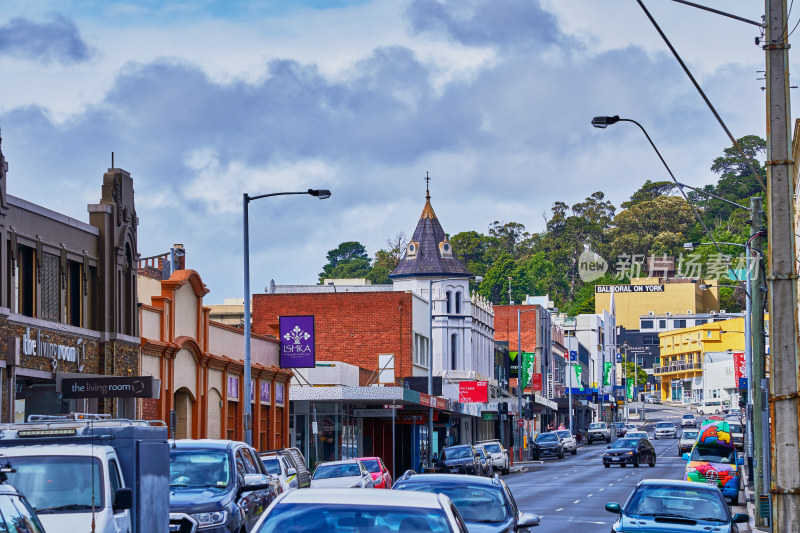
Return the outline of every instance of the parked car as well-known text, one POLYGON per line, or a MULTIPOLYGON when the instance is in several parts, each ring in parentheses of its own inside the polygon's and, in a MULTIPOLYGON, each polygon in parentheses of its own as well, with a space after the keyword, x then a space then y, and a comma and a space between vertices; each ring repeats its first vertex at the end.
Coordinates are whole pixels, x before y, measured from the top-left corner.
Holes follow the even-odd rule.
POLYGON ((264 509, 280 494, 281 489, 277 480, 268 474, 255 449, 243 442, 224 440, 179 440, 172 441, 169 449, 170 499, 170 531, 190 531, 214 528, 214 531, 236 533, 251 530, 264 509))
POLYGON ((721 400, 706 400, 699 403, 697 409, 698 414, 704 415, 705 414, 717 414, 726 413, 728 409, 721 400))
POLYGON ((684 414, 681 418, 681 427, 697 427, 697 417, 693 414, 684 414))
POLYGON ((587 443, 590 444, 596 440, 603 440, 608 444, 611 440, 610 429, 605 422, 595 422, 589 424, 587 431, 587 443))
POLYGON ((679 457, 682 457, 684 453, 690 452, 693 447, 699 433, 699 429, 691 429, 689 430, 684 430, 681 435, 678 444, 678 453, 679 457))
POLYGON ((539 460, 545 457, 552 457, 560 459, 564 459, 564 449, 557 434, 554 432, 546 432, 544 433, 539 433, 533 441, 531 453, 533 460, 539 460))
POLYGON ((618 440, 612 445, 608 446, 608 450, 604 453, 602 459, 604 467, 608 468, 613 464, 617 464, 624 468, 628 463, 636 467, 643 463, 653 467, 656 465, 656 453, 654 448, 650 442, 646 439, 636 438, 623 438, 618 440))
POLYGON ((509 488, 505 482, 497 477, 489 479, 472 476, 453 476, 438 474, 428 474, 414 475, 407 471, 392 488, 401 491, 409 491, 444 494, 454 503, 471 533, 500 533, 523 532, 540 524, 540 516, 524 513, 519 510, 509 488))
POLYGON ((620 515, 612 527, 612 532, 632 532, 641 533, 655 531, 662 533, 683 533, 695 531, 704 533, 711 531, 722 533, 738 533, 737 524, 749 521, 747 514, 739 513, 732 516, 720 491, 716 487, 674 480, 648 479, 639 482, 624 506, 614 502, 606 503, 605 510, 620 515))
POLYGON ((503 447, 499 440, 491 440, 487 441, 481 441, 477 443, 476 447, 480 447, 484 448, 491 458, 493 463, 493 469, 497 471, 498 469, 504 476, 509 473, 510 460, 508 455, 508 451, 503 447))
POLYGON ((353 459, 322 463, 316 468, 312 476, 311 483, 311 488, 374 488, 375 484, 372 476, 361 461, 353 459))
POLYGON ((657 395, 650 393, 646 393, 644 399, 645 403, 657 404, 661 404, 661 398, 657 395))
POLYGON ((279 482, 283 492, 298 488, 298 484, 296 470, 290 466, 286 458, 283 456, 275 454, 270 455, 266 454, 260 454, 260 457, 268 474, 274 476, 279 482))
POLYGON ((357 459, 362 462, 372 477, 374 482, 374 488, 389 489, 392 487, 392 478, 391 474, 380 457, 362 457, 357 459))
POLYGON ((674 423, 668 422, 659 422, 656 426, 654 432, 654 439, 665 438, 677 438, 677 429, 674 423))
POLYGON ((572 434, 570 430, 556 430, 555 434, 557 434, 565 452, 569 452, 573 455, 576 455, 577 451, 577 443, 575 438, 572 434))
POLYGON ((476 452, 479 454, 479 458, 482 466, 482 475, 486 477, 491 477, 493 473, 493 467, 492 462, 488 455, 483 448, 479 447, 475 447, 476 452))
POLYGON ((730 425, 722 420, 702 427, 698 438, 690 453, 686 453, 682 456, 687 462, 685 473, 685 479, 689 481, 717 486, 725 497, 731 498, 732 505, 738 505, 739 499, 740 480, 738 465, 743 464, 743 458, 737 459, 735 448, 731 438, 730 425))
POLYGON ((482 468, 478 453, 470 444, 451 446, 443 448, 441 454, 435 464, 435 470, 439 473, 449 473, 475 475, 481 475, 482 468))
POLYGON ((286 448, 261 452, 262 458, 274 455, 279 455, 285 459, 290 466, 295 469, 297 478, 297 488, 306 488, 310 487, 311 474, 308 469, 306 461, 301 451, 295 447, 290 447, 286 448))
POLYGON ((356 499, 351 491, 332 489, 312 489, 283 493, 262 515, 253 533, 319 533, 339 531, 356 532, 414 532, 469 533, 463 519, 455 506, 445 494, 434 495, 409 491, 361 491, 356 499))
POLYGON ((0 467, 0 508, 3 512, 0 516, 0 530, 7 532, 23 531, 27 533, 44 533, 44 529, 35 511, 24 495, 13 486, 7 483, 7 474, 16 472, 10 462, 6 461, 0 467))
POLYGON ((731 439, 734 444, 734 446, 737 450, 742 451, 744 450, 744 435, 743 428, 742 424, 737 421, 735 422, 728 422, 730 427, 731 435, 731 439))

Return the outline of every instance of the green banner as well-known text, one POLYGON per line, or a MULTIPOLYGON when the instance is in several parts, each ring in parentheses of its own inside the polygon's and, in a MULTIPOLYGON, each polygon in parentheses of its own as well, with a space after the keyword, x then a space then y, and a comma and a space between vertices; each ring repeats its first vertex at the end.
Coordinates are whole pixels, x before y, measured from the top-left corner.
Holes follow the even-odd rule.
POLYGON ((535 353, 523 352, 522 359, 522 372, 521 378, 522 386, 523 390, 530 384, 534 370, 535 362, 535 353))
POLYGON ((579 364, 574 364, 571 366, 573 366, 576 378, 577 384, 578 389, 581 391, 585 390, 581 380, 582 374, 582 366, 579 364))
POLYGON ((629 400, 633 400, 633 382, 630 378, 627 381, 627 396, 629 400))
POLYGON ((612 362, 604 362, 604 364, 603 385, 606 386, 610 385, 610 374, 612 366, 612 362))

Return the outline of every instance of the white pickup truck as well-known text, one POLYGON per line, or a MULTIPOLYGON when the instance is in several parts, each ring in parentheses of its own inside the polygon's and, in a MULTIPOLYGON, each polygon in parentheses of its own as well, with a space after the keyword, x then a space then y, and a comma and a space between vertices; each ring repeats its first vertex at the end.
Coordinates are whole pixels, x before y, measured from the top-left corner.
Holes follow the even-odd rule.
POLYGON ((0 451, 16 472, 8 474, 8 481, 24 494, 36 512, 46 531, 64 531, 106 533, 145 533, 169 531, 169 453, 165 426, 153 426, 143 421, 99 419, 89 420, 57 419, 32 422, 0 425, 0 451))
POLYGON ((609 426, 604 422, 595 422, 589 424, 587 431, 587 443, 590 444, 596 440, 603 440, 608 444, 611 440, 611 431, 609 426))

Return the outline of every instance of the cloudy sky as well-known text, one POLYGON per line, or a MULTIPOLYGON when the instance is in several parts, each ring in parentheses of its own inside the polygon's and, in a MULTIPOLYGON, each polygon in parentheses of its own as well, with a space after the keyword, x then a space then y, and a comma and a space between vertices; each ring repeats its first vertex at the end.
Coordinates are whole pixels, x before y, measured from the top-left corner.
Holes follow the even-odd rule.
MULTIPOLYGON (((589 124, 594 115, 616 114, 642 122, 679 178, 695 186, 711 182, 710 162, 731 144, 634 0, 127 0, 2 0, 0 19, 0 125, 9 166, 8 192, 87 222, 86 204, 99 200, 101 179, 115 151, 115 165, 133 174, 139 219, 139 252, 143 257, 164 252, 175 242, 186 245, 188 266, 198 270, 211 291, 207 304, 242 295, 242 195, 328 187, 334 195, 324 202, 307 196, 268 198, 251 204, 252 288, 259 292, 273 277, 278 284, 315 283, 328 251, 344 241, 361 241, 371 255, 399 232, 412 233, 424 204, 425 174, 430 172, 432 203, 446 232, 485 231, 494 220, 521 222, 531 231, 541 231, 553 201, 576 202, 600 189, 618 206, 646 179, 666 179, 665 171, 637 128, 625 123, 600 131, 589 124)), ((759 28, 665 0, 645 2, 694 73, 735 136, 765 135, 762 50, 753 43, 759 28)), ((759 21, 763 13, 763 0, 704 0, 707 5, 759 21)))

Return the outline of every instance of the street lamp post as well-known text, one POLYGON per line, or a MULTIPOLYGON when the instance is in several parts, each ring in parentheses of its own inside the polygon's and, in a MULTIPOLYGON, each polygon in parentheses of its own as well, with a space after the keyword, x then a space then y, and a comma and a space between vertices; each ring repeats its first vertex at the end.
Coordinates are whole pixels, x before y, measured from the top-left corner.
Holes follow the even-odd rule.
POLYGON ((533 309, 523 311, 520 309, 517 310, 518 334, 518 353, 517 357, 518 375, 517 391, 518 395, 518 416, 520 417, 517 424, 517 430, 518 438, 517 443, 519 450, 519 460, 522 461, 522 427, 519 423, 522 419, 522 394, 523 388, 522 384, 523 358, 524 357, 521 342, 521 315, 524 313, 537 311, 536 307, 533 309))
POLYGON ((306 194, 327 200, 331 195, 330 190, 320 189, 309 189, 303 192, 284 192, 264 194, 250 197, 247 193, 243 193, 243 225, 244 301, 244 322, 243 326, 244 332, 244 396, 242 400, 244 404, 243 418, 245 433, 245 441, 252 446, 251 411, 251 345, 250 300, 249 243, 249 214, 248 207, 250 201, 273 196, 306 194))

